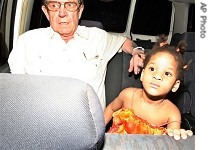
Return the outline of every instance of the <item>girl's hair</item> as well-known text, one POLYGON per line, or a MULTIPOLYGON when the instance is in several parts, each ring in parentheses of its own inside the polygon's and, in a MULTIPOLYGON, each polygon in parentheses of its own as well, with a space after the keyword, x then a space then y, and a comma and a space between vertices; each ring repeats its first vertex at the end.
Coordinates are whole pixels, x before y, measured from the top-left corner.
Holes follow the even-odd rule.
POLYGON ((187 45, 185 42, 186 41, 180 41, 177 47, 173 46, 170 45, 166 43, 168 37, 162 34, 159 37, 159 38, 155 44, 154 45, 152 49, 147 52, 146 53, 146 59, 145 57, 143 68, 145 68, 150 60, 152 56, 160 52, 163 52, 171 54, 174 58, 178 65, 177 66, 178 73, 177 74, 177 80, 183 80, 184 76, 184 69, 185 71, 188 67, 189 69, 189 63, 190 65, 191 61, 187 64, 184 63, 183 57, 183 53, 186 49, 187 45), (164 42, 165 44, 161 46, 161 42, 162 43, 164 42))

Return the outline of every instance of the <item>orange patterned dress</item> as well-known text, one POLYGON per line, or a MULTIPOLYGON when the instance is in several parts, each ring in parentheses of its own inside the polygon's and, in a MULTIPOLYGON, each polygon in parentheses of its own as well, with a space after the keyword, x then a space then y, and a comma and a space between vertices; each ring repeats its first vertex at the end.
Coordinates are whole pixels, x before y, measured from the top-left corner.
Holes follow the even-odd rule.
POLYGON ((113 113, 113 121, 112 126, 109 130, 108 133, 119 133, 136 134, 152 134, 156 135, 159 134, 164 134, 166 130, 167 129, 163 127, 159 127, 152 125, 145 120, 135 115, 133 110, 128 108, 121 108, 121 109, 113 113))

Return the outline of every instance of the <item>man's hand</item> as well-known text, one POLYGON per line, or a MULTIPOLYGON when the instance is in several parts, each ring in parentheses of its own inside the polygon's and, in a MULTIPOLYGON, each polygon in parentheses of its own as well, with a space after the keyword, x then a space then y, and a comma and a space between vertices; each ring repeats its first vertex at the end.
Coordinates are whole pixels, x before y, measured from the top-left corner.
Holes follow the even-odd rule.
POLYGON ((188 136, 192 136, 193 134, 194 133, 190 130, 180 129, 168 129, 166 130, 166 134, 168 134, 171 138, 173 136, 175 140, 179 140, 181 137, 183 139, 187 139, 188 136))
POLYGON ((130 72, 134 71, 135 74, 139 74, 141 70, 141 69, 143 66, 143 60, 145 59, 145 55, 144 52, 139 51, 141 50, 135 50, 138 51, 138 52, 133 53, 132 57, 130 61, 129 71, 128 69, 129 73, 130 72))

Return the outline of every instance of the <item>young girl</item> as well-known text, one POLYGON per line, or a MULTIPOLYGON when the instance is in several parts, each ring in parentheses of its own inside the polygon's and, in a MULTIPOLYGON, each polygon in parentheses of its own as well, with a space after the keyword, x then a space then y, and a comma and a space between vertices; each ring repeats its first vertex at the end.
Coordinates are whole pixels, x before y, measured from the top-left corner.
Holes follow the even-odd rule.
MULTIPOLYGON (((166 98, 167 94, 171 91, 176 92, 180 85, 181 81, 183 78, 183 70, 186 69, 186 65, 184 65, 183 59, 181 53, 176 48, 169 45, 167 43, 161 44, 162 40, 159 40, 159 46, 155 45, 152 50, 147 53, 144 62, 144 64, 140 79, 142 83, 143 87, 142 89, 133 87, 127 88, 122 91, 117 98, 108 105, 104 111, 105 121, 106 126, 113 117, 113 121, 112 126, 108 132, 111 133, 117 133, 140 134, 167 134, 170 136, 174 136, 174 138, 178 140, 179 138, 185 139, 189 136, 193 135, 192 131, 180 129, 181 119, 180 111, 171 101, 166 98)), ((181 46, 177 46, 180 50, 183 46, 183 41, 181 46)))

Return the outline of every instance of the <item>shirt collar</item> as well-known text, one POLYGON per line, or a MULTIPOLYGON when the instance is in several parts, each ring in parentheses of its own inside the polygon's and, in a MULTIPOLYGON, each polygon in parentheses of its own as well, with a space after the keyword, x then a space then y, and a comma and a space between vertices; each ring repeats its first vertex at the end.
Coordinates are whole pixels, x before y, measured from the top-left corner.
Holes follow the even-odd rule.
MULTIPOLYGON (((88 37, 86 33, 85 35, 84 29, 85 27, 78 25, 76 32, 74 34, 74 38, 78 37, 86 39, 88 39, 88 37)), ((50 29, 49 33, 50 31, 49 35, 51 39, 55 36, 58 36, 59 34, 53 30, 51 26, 48 28, 50 28, 49 31, 50 29)))
POLYGON ((81 38, 88 39, 88 35, 84 33, 87 33, 85 32, 86 30, 85 29, 86 27, 78 25, 78 27, 74 35, 74 37, 78 37, 77 36, 81 38))

